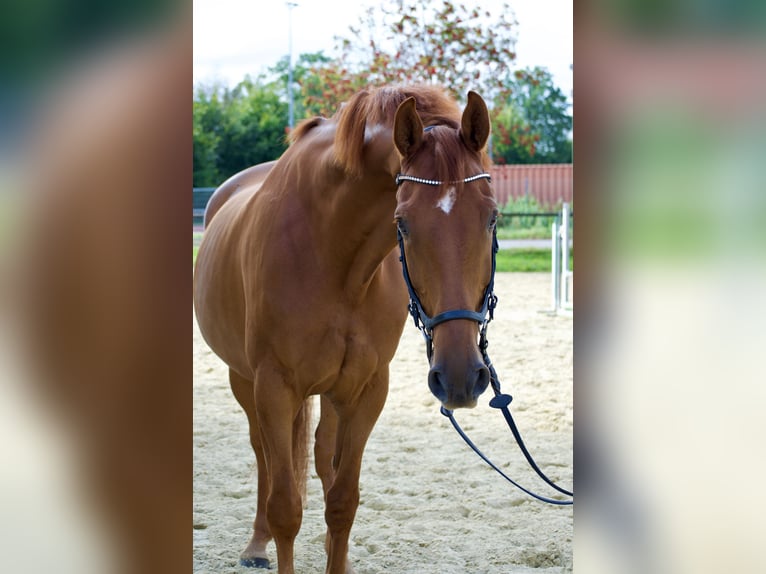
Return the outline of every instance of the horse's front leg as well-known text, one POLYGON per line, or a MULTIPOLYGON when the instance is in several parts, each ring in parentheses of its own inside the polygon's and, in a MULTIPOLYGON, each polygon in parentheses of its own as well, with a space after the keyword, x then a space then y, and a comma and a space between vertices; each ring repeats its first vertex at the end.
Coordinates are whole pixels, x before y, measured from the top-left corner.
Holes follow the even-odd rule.
POLYGON ((256 376, 255 387, 255 398, 261 441, 264 447, 269 484, 269 494, 266 503, 266 513, 269 529, 277 546, 277 562, 279 574, 294 574, 293 555, 294 540, 300 528, 302 517, 302 507, 301 494, 295 477, 292 453, 293 437, 293 422, 302 403, 302 397, 298 397, 277 370, 259 366, 256 376))
POLYGON ((329 547, 326 574, 352 574, 353 570, 348 562, 348 541, 359 501, 359 481, 362 457, 367 440, 384 405, 388 390, 388 371, 387 367, 376 374, 351 404, 336 405, 338 420, 335 455, 333 462, 335 473, 334 480, 326 495, 326 504, 325 517, 328 528, 329 547))
POLYGON ((244 566, 269 569, 270 565, 266 550, 268 542, 272 539, 266 516, 266 505, 269 493, 269 484, 264 449, 261 439, 254 395, 254 382, 239 375, 234 371, 230 369, 230 382, 233 393, 245 412, 248 419, 251 444, 256 457, 258 482, 257 493, 257 509, 253 527, 253 534, 249 543, 240 556, 240 564, 244 566))
POLYGON ((332 465, 336 447, 336 441, 338 422, 338 417, 334 407, 328 397, 322 396, 320 404, 321 410, 320 419, 316 429, 314 451, 316 471, 322 482, 324 499, 326 502, 327 494, 333 483, 335 475, 335 471, 332 465))
MULTIPOLYGON (((315 463, 317 472, 321 480, 323 488, 323 500, 327 502, 327 495, 335 480, 335 470, 332 465, 335 454, 338 423, 338 416, 330 400, 323 396, 321 400, 321 417, 316 430, 315 451, 315 463)), ((331 536, 329 528, 325 540, 325 550, 329 557, 331 536)), ((355 574, 347 558, 346 565, 346 574, 355 574)))

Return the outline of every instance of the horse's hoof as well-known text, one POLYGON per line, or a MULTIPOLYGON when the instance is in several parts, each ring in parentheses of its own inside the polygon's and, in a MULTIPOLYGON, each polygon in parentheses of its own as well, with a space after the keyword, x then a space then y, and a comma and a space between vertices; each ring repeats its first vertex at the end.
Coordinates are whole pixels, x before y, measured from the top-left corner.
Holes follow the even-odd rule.
POLYGON ((241 558, 239 562, 241 566, 250 568, 271 569, 270 563, 267 558, 255 557, 257 558, 241 558))

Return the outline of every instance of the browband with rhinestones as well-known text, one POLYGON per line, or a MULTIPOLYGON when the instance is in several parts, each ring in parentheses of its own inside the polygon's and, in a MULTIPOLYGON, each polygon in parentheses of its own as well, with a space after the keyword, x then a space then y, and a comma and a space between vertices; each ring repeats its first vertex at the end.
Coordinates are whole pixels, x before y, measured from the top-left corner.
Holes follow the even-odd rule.
MULTIPOLYGON (((396 185, 399 186, 402 182, 407 181, 428 185, 435 186, 443 185, 445 182, 415 177, 409 175, 397 174, 396 179, 396 185)), ((484 172, 479 174, 468 177, 462 180, 462 183, 468 183, 480 179, 485 178, 491 182, 491 177, 489 173, 484 172)), ((460 183, 456 181, 450 183, 460 183)))

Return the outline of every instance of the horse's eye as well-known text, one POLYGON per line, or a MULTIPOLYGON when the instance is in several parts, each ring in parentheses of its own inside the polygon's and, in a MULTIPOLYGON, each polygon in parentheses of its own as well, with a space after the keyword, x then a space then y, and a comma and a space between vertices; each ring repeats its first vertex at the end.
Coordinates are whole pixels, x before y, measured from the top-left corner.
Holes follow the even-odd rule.
POLYGON ((491 216, 490 221, 488 226, 489 230, 491 230, 495 228, 499 215, 498 211, 494 210, 491 216))
POLYGON ((409 231, 406 220, 400 217, 396 217, 395 222, 398 230, 404 238, 409 234, 409 231))

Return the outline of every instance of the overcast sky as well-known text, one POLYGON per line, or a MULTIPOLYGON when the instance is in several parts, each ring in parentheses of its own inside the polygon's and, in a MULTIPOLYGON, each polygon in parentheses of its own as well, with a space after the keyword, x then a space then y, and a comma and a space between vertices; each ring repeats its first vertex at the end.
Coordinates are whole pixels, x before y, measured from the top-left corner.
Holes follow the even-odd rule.
MULTIPOLYGON (((217 80, 233 86, 248 73, 254 75, 275 63, 289 52, 288 30, 289 26, 288 8, 284 0, 194 0, 194 83, 217 80)), ((515 67, 519 68, 541 66, 550 69, 558 86, 569 96, 572 89, 572 71, 569 66, 573 63, 572 0, 507 0, 518 21, 515 67)), ((293 55, 323 51, 329 55, 333 53, 335 36, 349 36, 349 26, 357 24, 359 17, 372 0, 297 0, 298 6, 292 9, 293 55)), ((500 14, 504 0, 461 0, 466 5, 489 10, 493 16, 500 14)))

